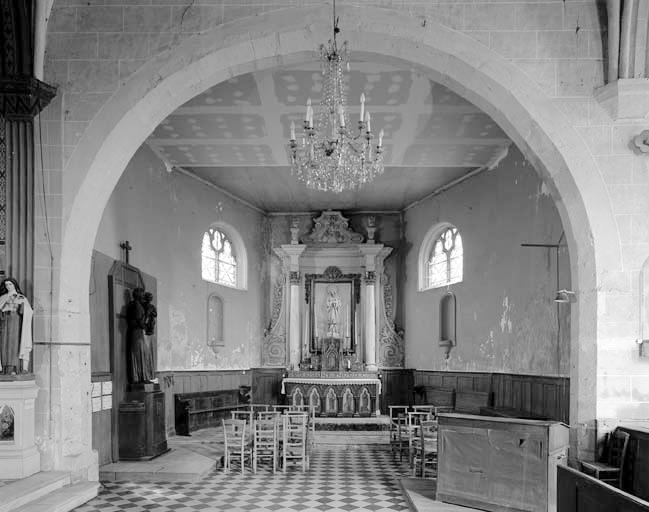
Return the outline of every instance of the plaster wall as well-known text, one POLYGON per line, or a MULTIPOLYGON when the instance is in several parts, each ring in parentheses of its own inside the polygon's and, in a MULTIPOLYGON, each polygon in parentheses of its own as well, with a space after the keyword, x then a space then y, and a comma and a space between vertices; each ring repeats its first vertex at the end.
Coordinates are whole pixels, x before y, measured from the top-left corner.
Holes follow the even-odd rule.
MULTIPOLYGON (((407 249, 405 273, 405 333, 407 366, 418 369, 518 373, 567 376, 569 372, 570 346, 569 305, 553 303, 556 292, 556 253, 554 249, 521 247, 521 243, 556 244, 562 236, 563 227, 553 201, 534 169, 516 148, 512 147, 507 157, 493 170, 485 172, 443 193, 420 203, 405 213, 407 249), (430 228, 443 221, 455 225, 460 231, 464 249, 464 273, 462 282, 447 287, 418 291, 418 256, 421 245, 430 228), (457 319, 456 344, 446 361, 443 348, 439 346, 439 302, 449 289, 457 298, 457 319), (558 330, 557 311, 561 322, 558 330)), ((569 260, 565 246, 559 254, 560 288, 570 289, 569 260)))
POLYGON ((114 191, 104 212, 94 248, 116 259, 121 257, 119 243, 128 239, 133 247, 129 262, 157 279, 157 307, 158 371, 183 370, 242 369, 259 366, 261 330, 261 291, 266 277, 262 270, 262 215, 226 195, 183 174, 166 172, 164 163, 144 144, 133 157, 114 191), (240 290, 204 281, 201 277, 201 245, 203 233, 213 222, 224 222, 236 229, 243 239, 248 259, 248 290, 240 290), (212 292, 223 298, 224 338, 225 346, 216 353, 207 345, 207 299, 212 292))

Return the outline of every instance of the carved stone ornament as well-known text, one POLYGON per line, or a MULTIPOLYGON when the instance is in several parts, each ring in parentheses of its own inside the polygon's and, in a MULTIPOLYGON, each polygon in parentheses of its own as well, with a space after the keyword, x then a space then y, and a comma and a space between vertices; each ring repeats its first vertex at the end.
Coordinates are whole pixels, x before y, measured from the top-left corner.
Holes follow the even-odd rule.
POLYGON ((292 284, 299 284, 300 282, 300 272, 298 271, 290 271, 289 274, 289 282, 292 284))
POLYGON ((381 324, 381 329, 379 335, 379 363, 381 367, 403 367, 405 362, 405 346, 403 332, 395 327, 394 316, 393 292, 388 273, 384 271, 383 276, 383 314, 381 324))
POLYGON ((264 334, 262 345, 262 362, 263 366, 284 366, 286 363, 286 331, 284 318, 285 314, 283 305, 284 303, 284 276, 280 275, 274 286, 271 319, 269 327, 264 334))
POLYGON ((348 227, 349 219, 343 217, 339 211, 335 211, 327 210, 314 220, 314 226, 311 233, 302 238, 302 242, 308 244, 329 245, 334 244, 359 243, 363 243, 363 235, 355 232, 348 227))
POLYGON ((374 284, 376 280, 376 272, 374 271, 367 271, 366 270, 364 279, 366 284, 374 284))

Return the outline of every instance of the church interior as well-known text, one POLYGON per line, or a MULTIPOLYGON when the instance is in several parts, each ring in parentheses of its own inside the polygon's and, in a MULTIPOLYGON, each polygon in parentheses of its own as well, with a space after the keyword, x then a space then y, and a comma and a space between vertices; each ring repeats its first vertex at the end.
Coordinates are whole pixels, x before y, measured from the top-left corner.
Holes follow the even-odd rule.
POLYGON ((0 512, 146 510, 198 510, 649 511, 649 137, 649 4, 638 0, 307 1, 297 0, 1 0, 0 119, 0 512))

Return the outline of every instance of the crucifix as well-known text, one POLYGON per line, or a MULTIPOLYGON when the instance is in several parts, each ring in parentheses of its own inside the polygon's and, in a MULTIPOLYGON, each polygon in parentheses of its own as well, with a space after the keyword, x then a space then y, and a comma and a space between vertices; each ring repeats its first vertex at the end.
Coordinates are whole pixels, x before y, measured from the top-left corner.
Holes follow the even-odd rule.
POLYGON ((128 240, 125 241, 121 243, 120 242, 120 247, 123 251, 122 254, 122 258, 124 262, 128 265, 129 263, 129 252, 133 249, 128 240))

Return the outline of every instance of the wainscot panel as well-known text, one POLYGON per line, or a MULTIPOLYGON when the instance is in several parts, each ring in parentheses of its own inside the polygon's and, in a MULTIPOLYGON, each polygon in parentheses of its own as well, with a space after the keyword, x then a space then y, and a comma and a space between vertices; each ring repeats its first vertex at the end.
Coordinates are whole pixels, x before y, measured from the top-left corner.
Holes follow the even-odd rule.
POLYGON ((237 389, 241 386, 250 386, 252 372, 244 370, 212 370, 210 371, 163 371, 157 373, 161 389, 165 394, 166 431, 168 435, 175 435, 174 397, 175 393, 186 393, 216 390, 226 390, 237 389))

